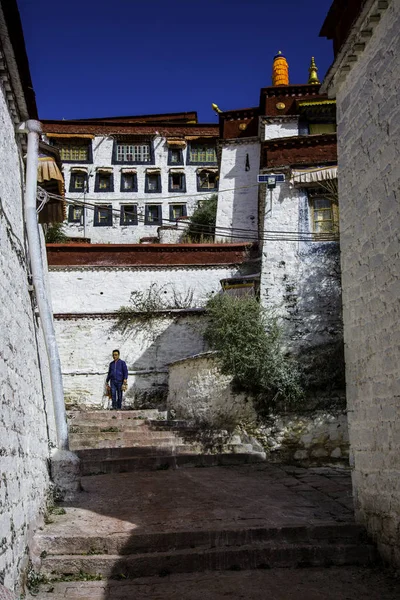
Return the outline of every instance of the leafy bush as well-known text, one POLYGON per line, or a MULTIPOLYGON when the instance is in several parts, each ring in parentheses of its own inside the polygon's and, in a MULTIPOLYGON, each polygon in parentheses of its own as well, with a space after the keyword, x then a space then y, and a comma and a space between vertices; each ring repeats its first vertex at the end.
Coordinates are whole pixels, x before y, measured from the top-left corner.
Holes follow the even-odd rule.
POLYGON ((185 234, 184 241, 189 241, 193 243, 212 242, 214 241, 218 196, 214 194, 207 199, 199 201, 198 205, 191 218, 190 224, 185 234))
POLYGON ((206 308, 209 321, 204 335, 212 350, 216 349, 221 372, 232 376, 234 388, 238 391, 246 392, 253 396, 259 413, 267 415, 271 410, 298 406, 304 395, 300 382, 300 376, 297 366, 286 354, 282 345, 281 332, 275 317, 265 311, 254 297, 238 298, 224 293, 209 299, 206 308))
POLYGON ((67 241, 67 237, 63 231, 63 223, 52 223, 48 228, 45 234, 45 239, 46 243, 64 243, 67 241))

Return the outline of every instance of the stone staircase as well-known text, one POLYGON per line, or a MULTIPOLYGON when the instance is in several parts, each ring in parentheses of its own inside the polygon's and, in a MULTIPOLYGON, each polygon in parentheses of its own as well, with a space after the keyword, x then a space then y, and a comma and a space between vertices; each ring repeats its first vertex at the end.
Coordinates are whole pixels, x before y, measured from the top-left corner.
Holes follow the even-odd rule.
POLYGON ((363 529, 355 525, 343 524, 330 526, 267 528, 250 528, 231 530, 188 531, 174 532, 159 532, 152 534, 115 534, 111 536, 57 536, 43 534, 36 536, 36 552, 42 555, 41 572, 49 581, 66 578, 79 580, 83 574, 89 579, 96 576, 100 579, 134 579, 142 577, 162 576, 172 573, 185 573, 209 571, 353 565, 370 565, 375 558, 375 548, 367 543, 363 529))
POLYGON ((164 412, 132 411, 72 412, 68 414, 71 447, 81 458, 83 470, 83 492, 51 513, 44 528, 37 532, 31 548, 31 560, 41 588, 33 590, 35 597, 58 600, 62 598, 101 600, 138 598, 136 583, 157 581, 164 576, 204 572, 260 570, 287 568, 373 565, 376 560, 376 549, 369 542, 363 529, 354 523, 349 472, 341 470, 315 470, 269 464, 262 453, 245 443, 237 436, 217 436, 211 449, 208 445, 209 440, 183 422, 167 420, 164 412), (221 465, 219 469, 177 468, 221 465))
POLYGON ((209 432, 202 432, 183 421, 168 420, 165 412, 150 410, 104 411, 69 411, 68 418, 71 450, 81 458, 82 475, 131 472, 137 470, 147 470, 204 466, 231 465, 264 461, 266 456, 262 448, 253 444, 243 443, 239 435, 210 434, 209 432))

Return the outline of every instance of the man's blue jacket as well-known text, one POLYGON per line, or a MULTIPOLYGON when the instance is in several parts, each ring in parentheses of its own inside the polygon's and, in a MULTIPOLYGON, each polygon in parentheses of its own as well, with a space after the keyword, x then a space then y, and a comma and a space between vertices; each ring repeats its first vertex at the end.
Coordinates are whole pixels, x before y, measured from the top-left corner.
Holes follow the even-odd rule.
POLYGON ((114 360, 110 363, 107 378, 107 383, 111 380, 115 382, 121 382, 128 378, 128 372, 126 363, 123 360, 119 359, 115 362, 114 360))

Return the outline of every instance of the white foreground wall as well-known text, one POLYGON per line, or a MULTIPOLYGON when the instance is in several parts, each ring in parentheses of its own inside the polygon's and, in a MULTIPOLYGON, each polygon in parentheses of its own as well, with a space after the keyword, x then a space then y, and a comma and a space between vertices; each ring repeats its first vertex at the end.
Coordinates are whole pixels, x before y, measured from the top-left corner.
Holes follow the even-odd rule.
POLYGON ((263 242, 260 298, 263 306, 273 310, 281 319, 289 345, 298 355, 298 359, 305 370, 310 393, 316 393, 321 399, 321 393, 332 401, 339 400, 343 401, 343 334, 342 329, 339 243, 335 242, 289 241, 285 232, 311 232, 309 201, 305 190, 294 188, 286 181, 272 190, 267 189, 263 186, 265 212, 264 219, 264 235, 269 231, 282 232, 280 240, 268 240, 263 242))
POLYGON ((28 278, 29 270, 23 219, 23 168, 22 155, 15 141, 14 125, 9 114, 2 87, 0 87, 0 223, 1 252, 0 257, 0 315, 1 329, 0 362, 1 396, 0 439, 1 474, 0 487, 0 548, 0 581, 10 589, 17 589, 19 578, 27 563, 27 547, 36 526, 42 522, 50 484, 47 462, 49 455, 49 447, 55 440, 52 404, 47 361, 39 319, 36 315, 33 300, 28 290, 28 278))
POLYGON ((161 314, 144 323, 138 318, 127 329, 125 333, 114 331, 116 320, 110 315, 87 317, 76 316, 56 319, 56 332, 61 358, 66 403, 81 408, 98 408, 107 407, 107 399, 104 395, 105 381, 113 349, 118 348, 128 367, 128 389, 125 395, 124 405, 138 408, 142 406, 156 407, 165 405, 168 377, 168 363, 204 351, 205 343, 202 334, 204 326, 204 314, 197 312, 178 313, 161 314))
POLYGON ((400 244, 399 235, 400 213, 400 177, 399 156, 400 110, 398 95, 400 75, 400 3, 392 0, 376 26, 372 37, 354 65, 344 84, 336 89, 338 113, 339 194, 340 204, 344 331, 345 335, 347 394, 351 450, 353 457, 353 478, 356 514, 360 522, 366 525, 385 559, 400 567, 400 384, 399 376, 400 354, 400 244))
POLYGON ((258 191, 257 176, 259 172, 260 158, 260 143, 258 138, 250 138, 246 140, 223 141, 220 170, 220 178, 216 226, 216 240, 238 241, 256 239, 258 228, 258 191), (231 240, 230 235, 234 236, 231 240))
POLYGON ((54 311, 56 315, 56 334, 60 352, 66 401, 81 407, 105 405, 106 400, 103 396, 105 378, 112 350, 119 347, 123 359, 127 362, 129 373, 129 387, 126 397, 126 404, 132 406, 149 405, 164 401, 167 383, 168 363, 203 351, 206 347, 202 335, 204 323, 203 313, 195 310, 181 313, 171 312, 153 316, 149 323, 138 319, 124 334, 114 331, 115 313, 124 305, 129 305, 131 294, 137 292, 147 294, 154 289, 164 307, 189 308, 202 308, 210 295, 219 293, 221 289, 220 280, 235 275, 238 269, 233 265, 205 266, 191 266, 139 267, 114 268, 88 267, 51 267, 50 278, 54 311))
POLYGON ((174 307, 175 299, 178 304, 175 308, 186 308, 181 303, 191 298, 191 307, 203 307, 210 295, 220 292, 221 288, 220 281, 225 278, 231 277, 237 274, 237 269, 234 265, 204 266, 192 266, 136 267, 51 267, 49 273, 54 313, 58 314, 109 313, 117 311, 124 305, 128 305, 132 292, 147 293, 152 286, 161 291, 160 298, 169 307, 174 307))

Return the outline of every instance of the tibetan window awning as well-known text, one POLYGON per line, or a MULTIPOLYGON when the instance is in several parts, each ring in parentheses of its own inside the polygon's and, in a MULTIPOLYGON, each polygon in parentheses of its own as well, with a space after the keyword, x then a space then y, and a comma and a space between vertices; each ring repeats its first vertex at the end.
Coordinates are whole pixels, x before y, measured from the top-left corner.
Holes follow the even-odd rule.
POLYGON ((186 147, 186 141, 181 139, 167 139, 167 144, 169 147, 176 148, 182 148, 186 147))
POLYGON ((132 174, 132 175, 137 173, 137 169, 136 168, 132 168, 128 167, 126 168, 122 168, 120 169, 121 173, 126 174, 132 174))
POLYGON ((72 133, 74 134, 68 133, 46 133, 45 135, 49 138, 79 138, 90 139, 94 139, 95 136, 92 134, 86 134, 72 133))
POLYGON ((292 170, 291 179, 292 184, 308 184, 317 183, 322 181, 336 179, 337 177, 337 166, 332 166, 330 167, 325 167, 301 170, 292 170))
POLYGON ((217 167, 213 168, 213 167, 202 166, 197 169, 197 173, 205 172, 214 173, 218 173, 218 169, 217 167))
POLYGON ((38 167, 38 201, 41 206, 39 214, 39 222, 48 224, 57 222, 60 223, 66 218, 66 204, 64 198, 65 194, 64 187, 64 181, 63 176, 54 158, 47 156, 39 156, 38 167), (62 197, 58 199, 48 196, 43 206, 42 203, 47 194, 45 193, 54 194, 62 197))
POLYGON ((96 172, 100 173, 111 174, 113 173, 113 168, 111 167, 98 167, 96 170, 96 172))
POLYGON ((147 168, 146 170, 146 174, 159 174, 161 173, 161 169, 159 168, 147 168))
POLYGON ((39 157, 38 166, 38 183, 43 184, 53 181, 57 183, 57 187, 59 192, 59 195, 64 196, 64 180, 63 176, 54 159, 46 156, 47 157, 39 157))
POLYGON ((218 140, 216 135, 202 135, 192 136, 188 135, 184 137, 186 138, 186 140, 192 141, 196 140, 200 140, 200 141, 204 140, 208 141, 212 139, 218 140))
POLYGON ((83 173, 87 174, 88 172, 88 168, 86 167, 72 167, 71 169, 71 173, 83 173))

